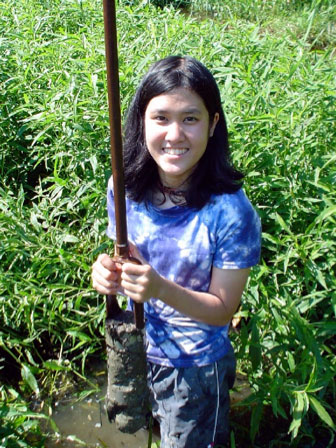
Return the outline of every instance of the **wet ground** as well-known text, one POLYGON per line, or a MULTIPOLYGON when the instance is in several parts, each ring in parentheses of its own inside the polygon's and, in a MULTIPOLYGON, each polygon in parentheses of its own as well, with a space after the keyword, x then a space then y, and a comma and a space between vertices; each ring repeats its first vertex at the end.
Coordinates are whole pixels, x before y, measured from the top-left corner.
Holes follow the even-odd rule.
MULTIPOLYGON (((123 433, 116 428, 115 424, 108 421, 105 405, 105 401, 107 382, 107 374, 104 364, 98 364, 93 369, 93 374, 90 378, 91 381, 99 386, 99 393, 92 395, 85 399, 80 401, 76 400, 76 393, 72 394, 67 394, 58 402, 53 405, 51 416, 58 428, 58 436, 48 440, 45 444, 46 448, 67 448, 88 447, 92 448, 96 447, 111 448, 148 448, 149 433, 146 429, 142 429, 134 434, 127 434, 123 433)), ((236 380, 235 389, 231 396, 231 403, 234 404, 242 400, 248 396, 250 392, 246 378, 238 374, 236 380)), ((160 441, 158 435, 152 434, 152 442, 160 441)))
MULTIPOLYGON (((45 446, 48 448, 73 448, 79 446, 99 447, 110 448, 147 448, 149 435, 148 431, 144 429, 139 431, 134 434, 125 434, 116 429, 115 424, 108 421, 104 402, 106 387, 106 383, 99 394, 79 402, 67 399, 66 402, 56 403, 53 409, 52 417, 58 428, 60 437, 57 439, 49 439, 45 446)), ((159 440, 158 436, 153 435, 153 442, 159 440)))
MULTIPOLYGON (((149 448, 149 432, 143 429, 133 434, 125 434, 116 429, 115 424, 108 421, 104 402, 106 393, 107 377, 104 365, 100 364, 94 367, 94 378, 89 378, 99 386, 99 393, 81 401, 69 397, 78 396, 79 391, 76 387, 72 394, 67 394, 58 402, 53 405, 51 417, 56 424, 59 430, 58 436, 48 440, 43 444, 47 448, 77 448, 81 447, 96 448, 149 448)), ((246 377, 238 372, 234 388, 231 394, 231 423, 235 438, 235 446, 243 448, 252 446, 249 436, 251 417, 248 408, 240 408, 237 404, 249 396, 251 391, 246 377)), ((291 446, 290 439, 287 435, 289 422, 272 418, 272 411, 265 409, 261 423, 260 432, 254 446, 261 448, 275 446, 272 442, 275 433, 279 439, 281 433, 283 438, 283 447, 291 446)), ((324 434, 324 438, 318 445, 301 445, 306 447, 319 448, 335 447, 330 440, 330 434, 324 434)), ((153 448, 159 439, 158 435, 152 434, 153 448)))
MULTIPOLYGON (((66 374, 59 378, 55 387, 58 391, 59 401, 55 401, 54 395, 52 409, 46 409, 46 399, 39 403, 35 403, 35 410, 49 415, 57 426, 58 432, 47 440, 44 446, 48 448, 70 448, 87 447, 92 448, 96 447, 111 448, 148 448, 149 433, 146 429, 142 429, 133 434, 126 434, 118 430, 115 424, 108 421, 105 403, 107 379, 106 363, 99 361, 92 364, 87 379, 90 383, 76 384, 66 374), (96 388, 96 392, 83 399, 77 399, 88 389, 96 388)), ((153 434, 152 442, 158 441, 159 437, 153 434)), ((43 428, 50 433, 54 433, 49 426, 43 428)))

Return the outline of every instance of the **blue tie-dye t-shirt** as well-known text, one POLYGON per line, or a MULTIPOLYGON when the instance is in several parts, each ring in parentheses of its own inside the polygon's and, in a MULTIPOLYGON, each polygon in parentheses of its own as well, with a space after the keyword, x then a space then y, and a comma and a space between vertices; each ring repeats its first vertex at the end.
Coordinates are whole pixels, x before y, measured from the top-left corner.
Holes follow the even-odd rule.
MULTIPOLYGON (((143 256, 156 271, 166 278, 191 290, 207 292, 210 285, 212 266, 223 269, 238 269, 250 267, 258 263, 260 254, 260 237, 261 233, 259 217, 251 205, 242 189, 235 193, 212 196, 210 201, 200 210, 178 205, 168 209, 161 209, 152 205, 126 200, 128 234, 129 240, 135 244, 143 256)), ((209 364, 223 357, 229 349, 228 326, 215 326, 196 321, 177 311, 158 299, 152 298, 145 305, 147 352, 147 359, 153 363, 169 366, 180 367, 199 366, 209 364)), ((112 185, 110 180, 107 199, 109 222, 107 233, 110 238, 115 239, 115 218, 112 185)))

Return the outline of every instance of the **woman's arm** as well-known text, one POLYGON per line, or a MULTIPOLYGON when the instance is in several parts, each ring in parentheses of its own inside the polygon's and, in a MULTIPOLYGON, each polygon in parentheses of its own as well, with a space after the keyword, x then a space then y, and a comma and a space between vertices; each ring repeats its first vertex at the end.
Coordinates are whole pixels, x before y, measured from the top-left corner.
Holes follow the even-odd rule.
POLYGON ((199 292, 190 290, 162 277, 149 264, 137 265, 126 263, 122 266, 121 283, 125 294, 131 297, 135 302, 142 303, 147 301, 152 297, 159 299, 180 312, 192 318, 211 325, 224 325, 230 322, 231 319, 237 309, 251 268, 241 269, 220 269, 213 266, 211 282, 208 292, 199 292))

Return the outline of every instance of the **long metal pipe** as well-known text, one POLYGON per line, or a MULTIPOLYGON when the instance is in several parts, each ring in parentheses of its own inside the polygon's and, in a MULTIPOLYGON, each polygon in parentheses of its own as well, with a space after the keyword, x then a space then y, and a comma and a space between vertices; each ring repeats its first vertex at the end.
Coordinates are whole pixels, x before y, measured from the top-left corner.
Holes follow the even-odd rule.
MULTIPOLYGON (((121 124, 119 76, 117 36, 116 15, 115 0, 103 0, 105 44, 107 75, 108 101, 109 107, 110 141, 111 163, 113 179, 116 229, 115 256, 120 259, 136 262, 136 260, 130 258, 127 234, 127 226, 123 161, 123 154, 121 124)), ((106 305, 107 313, 107 318, 112 317, 120 310, 115 296, 107 296, 107 301, 106 305)), ((143 304, 134 304, 134 309, 135 323, 137 328, 144 328, 144 317, 143 304)))
POLYGON ((115 0, 103 0, 104 12, 105 47, 106 55, 107 79, 109 112, 110 132, 110 141, 111 161, 113 177, 115 206, 116 224, 116 254, 120 256, 128 255, 127 227, 126 214, 123 164, 122 149, 121 116, 120 107, 119 74, 118 57, 117 34, 115 0))

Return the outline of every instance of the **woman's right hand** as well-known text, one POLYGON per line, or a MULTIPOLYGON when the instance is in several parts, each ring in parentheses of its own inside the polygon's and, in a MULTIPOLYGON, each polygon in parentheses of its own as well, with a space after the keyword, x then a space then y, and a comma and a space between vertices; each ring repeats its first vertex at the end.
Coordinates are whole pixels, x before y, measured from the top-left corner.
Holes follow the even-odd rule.
POLYGON ((105 254, 100 254, 95 262, 92 266, 92 285, 95 290, 101 294, 110 295, 116 295, 120 290, 120 279, 121 267, 115 263, 109 255, 105 254))

